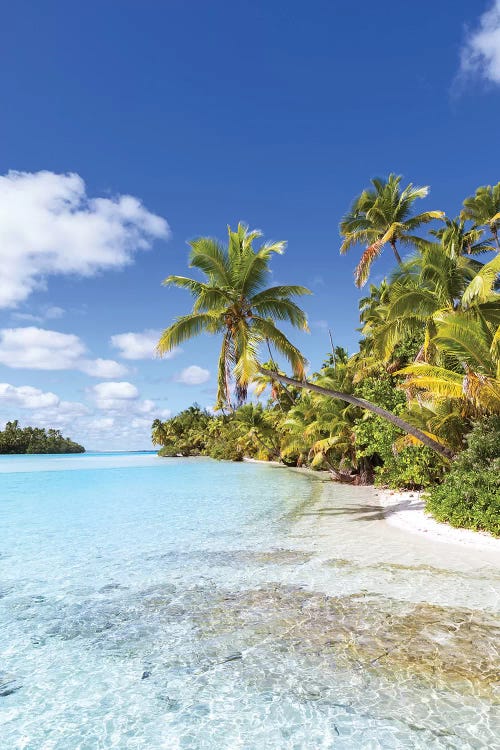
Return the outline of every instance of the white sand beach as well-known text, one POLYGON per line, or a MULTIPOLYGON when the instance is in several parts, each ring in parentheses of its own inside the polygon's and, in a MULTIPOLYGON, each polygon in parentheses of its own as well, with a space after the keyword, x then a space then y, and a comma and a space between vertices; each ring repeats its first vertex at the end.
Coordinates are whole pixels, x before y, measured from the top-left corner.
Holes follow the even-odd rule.
MULTIPOLYGON (((456 528, 446 523, 439 522, 426 513, 422 491, 398 491, 367 486, 369 487, 352 487, 354 493, 358 492, 364 503, 373 507, 374 512, 378 506, 382 509, 382 514, 379 519, 391 526, 430 541, 458 545, 471 550, 475 549, 498 554, 498 561, 500 565, 500 538, 496 538, 485 532, 456 528)), ((307 469, 292 468, 291 471, 307 474, 314 478, 319 479, 323 478, 326 488, 338 487, 340 496, 343 494, 342 489, 350 486, 329 481, 329 473, 307 469)), ((268 464, 284 468, 279 462, 263 462, 253 459, 245 459, 245 461, 268 464)), ((330 504, 331 498, 331 491, 323 493, 324 502, 330 504)))
POLYGON ((479 549, 497 551, 500 555, 500 538, 496 538, 487 533, 465 529, 455 528, 448 524, 437 521, 425 512, 425 504, 422 497, 423 493, 415 491, 399 491, 375 489, 375 495, 379 505, 383 508, 385 521, 389 524, 414 534, 425 536, 431 539, 450 544, 456 544, 479 549))

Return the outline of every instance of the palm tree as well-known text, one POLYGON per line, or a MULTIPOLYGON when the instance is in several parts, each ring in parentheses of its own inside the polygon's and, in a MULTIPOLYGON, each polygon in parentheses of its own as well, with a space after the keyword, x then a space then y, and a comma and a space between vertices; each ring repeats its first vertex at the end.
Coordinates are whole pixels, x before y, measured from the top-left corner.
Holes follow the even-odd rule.
POLYGON ((425 397, 439 401, 443 399, 451 400, 465 408, 468 416, 478 416, 485 413, 500 413, 500 310, 497 299, 460 312, 444 312, 437 318, 437 329, 433 340, 436 346, 443 354, 444 363, 440 366, 424 363, 415 363, 404 368, 400 373, 406 376, 405 387, 409 389, 418 389, 425 397))
POLYGON ((222 335, 222 345, 219 358, 217 406, 231 405, 231 386, 234 378, 237 402, 241 403, 245 400, 249 383, 258 372, 280 382, 342 400, 377 414, 413 436, 446 458, 452 458, 451 452, 438 442, 391 412, 364 399, 305 381, 305 359, 272 320, 286 321, 303 330, 307 329, 305 313, 291 300, 291 296, 308 294, 309 290, 299 286, 278 286, 263 288, 272 253, 284 253, 285 242, 267 243, 255 251, 251 244, 262 235, 240 223, 235 233, 228 227, 229 241, 226 247, 213 238, 200 238, 191 242, 190 265, 202 271, 207 279, 203 282, 182 276, 169 276, 163 284, 188 289, 195 298, 192 312, 178 318, 163 332, 157 346, 158 353, 162 355, 189 339, 204 332, 222 335), (258 348, 265 342, 271 342, 290 363, 295 377, 290 378, 273 369, 266 369, 259 363, 258 348))
POLYGON ((276 431, 270 420, 269 414, 265 412, 261 404, 248 403, 240 407, 235 413, 235 420, 241 427, 244 432, 244 437, 257 442, 267 453, 272 455, 279 460, 283 460, 279 448, 279 444, 276 443, 276 431))
POLYGON ((475 255, 490 251, 491 247, 489 243, 483 239, 484 230, 477 227, 466 229, 464 219, 450 219, 446 216, 444 219, 445 225, 436 230, 430 230, 430 234, 434 236, 438 239, 445 250, 448 256, 453 257, 464 255, 475 255))
POLYGON ((500 245, 498 233, 500 226, 500 181, 495 186, 482 186, 477 189, 475 195, 469 197, 464 200, 461 215, 461 219, 473 221, 475 228, 482 227, 487 227, 491 233, 499 252, 500 250, 500 245))
POLYGON ((152 434, 151 438, 153 445, 164 445, 168 436, 164 423, 159 419, 155 419, 152 424, 152 434))
POLYGON ((498 282, 500 274, 500 254, 497 254, 491 261, 482 266, 463 293, 461 303, 464 308, 468 308, 471 304, 483 303, 487 301, 491 298, 498 286, 498 282))
MULTIPOLYGON (((291 392, 285 385, 274 379, 258 371, 252 380, 254 388, 254 392, 256 396, 262 395, 269 386, 270 390, 270 401, 282 411, 286 408, 290 408, 294 403, 298 396, 298 392, 291 392)), ((277 366, 273 359, 263 364, 264 368, 274 369, 279 371, 277 366)))
POLYGON ((401 266, 393 275, 390 285, 386 287, 378 317, 372 313, 370 317, 364 314, 365 325, 362 332, 370 336, 373 343, 373 352, 387 362, 392 356, 395 346, 413 336, 424 335, 424 342, 416 359, 427 361, 433 356, 433 337, 436 331, 436 318, 446 310, 452 312, 460 308, 462 296, 478 271, 482 268, 481 264, 468 256, 449 254, 445 245, 436 243, 429 243, 421 252, 401 266))
POLYGON ((181 276, 168 276, 163 285, 172 285, 190 290, 195 299, 192 312, 178 318, 163 332, 156 349, 161 356, 188 339, 203 332, 222 335, 222 345, 219 358, 218 375, 217 407, 231 406, 231 389, 234 380, 237 405, 245 400, 249 383, 257 372, 257 352, 261 343, 270 342, 289 362, 295 375, 300 379, 304 377, 305 358, 272 320, 285 321, 302 330, 307 330, 306 314, 291 300, 293 296, 309 294, 309 290, 301 286, 265 286, 271 256, 275 253, 282 254, 286 246, 285 242, 265 243, 256 251, 252 244, 262 236, 260 231, 250 231, 245 224, 239 223, 236 232, 228 228, 228 246, 211 237, 201 237, 191 242, 190 265, 203 273, 206 280, 201 281, 181 276))
POLYGON ((355 282, 358 287, 363 286, 367 281, 372 263, 380 254, 386 244, 390 244, 398 264, 402 262, 396 243, 417 246, 423 241, 413 234, 420 226, 436 219, 442 219, 445 214, 441 211, 430 211, 412 215, 413 205, 416 199, 427 197, 429 187, 416 188, 411 183, 401 191, 400 187, 401 177, 391 173, 387 180, 376 178, 371 180, 373 188, 364 190, 355 200, 350 210, 343 218, 340 224, 340 234, 344 238, 340 250, 341 254, 345 254, 352 246, 359 244, 367 245, 355 270, 355 282))

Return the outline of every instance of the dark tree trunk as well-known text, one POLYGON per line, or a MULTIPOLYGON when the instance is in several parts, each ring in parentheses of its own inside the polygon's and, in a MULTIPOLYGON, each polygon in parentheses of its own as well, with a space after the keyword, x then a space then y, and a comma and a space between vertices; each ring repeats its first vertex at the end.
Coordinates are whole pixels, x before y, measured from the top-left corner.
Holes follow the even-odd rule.
POLYGON ((451 451, 416 427, 397 416, 391 412, 364 399, 348 394, 324 388, 306 381, 300 381, 259 367, 260 372, 268 376, 270 376, 294 386, 315 392, 328 397, 339 399, 358 407, 370 411, 393 424, 400 429, 414 437, 422 443, 436 452, 444 458, 451 461, 455 456, 451 451))
POLYGON ((495 226, 494 228, 493 226, 492 231, 495 242, 497 246, 498 251, 500 251, 500 243, 498 237, 498 231, 495 226))
POLYGON ((399 265, 403 264, 402 263, 402 260, 400 255, 397 249, 396 243, 394 240, 390 242, 392 248, 396 259, 399 265))
POLYGON ((255 431, 254 435, 259 443, 265 448, 265 450, 272 454, 275 458, 282 462, 285 466, 290 467, 295 466, 294 462, 290 462, 286 460, 278 449, 273 446, 268 446, 259 436, 255 431))
POLYGON ((356 478, 355 483, 361 485, 369 485, 373 484, 374 480, 374 472, 373 467, 369 458, 365 456, 360 458, 359 463, 359 474, 356 478))

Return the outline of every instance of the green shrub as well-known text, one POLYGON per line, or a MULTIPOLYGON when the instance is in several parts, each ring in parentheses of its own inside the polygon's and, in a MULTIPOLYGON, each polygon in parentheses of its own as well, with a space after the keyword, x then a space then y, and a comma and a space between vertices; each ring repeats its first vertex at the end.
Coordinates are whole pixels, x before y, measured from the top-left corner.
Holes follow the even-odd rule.
POLYGON ((442 479, 444 471, 444 465, 442 459, 432 450, 424 446, 418 447, 408 446, 397 453, 386 457, 384 465, 375 469, 376 479, 375 484, 388 486, 395 489, 405 488, 410 489, 420 489, 429 487, 442 479))
POLYGON ((494 416, 483 420, 475 425, 472 431, 467 437, 468 447, 459 455, 442 484, 432 489, 426 497, 426 508, 437 520, 449 522, 453 526, 488 531, 500 537, 500 416, 494 416))

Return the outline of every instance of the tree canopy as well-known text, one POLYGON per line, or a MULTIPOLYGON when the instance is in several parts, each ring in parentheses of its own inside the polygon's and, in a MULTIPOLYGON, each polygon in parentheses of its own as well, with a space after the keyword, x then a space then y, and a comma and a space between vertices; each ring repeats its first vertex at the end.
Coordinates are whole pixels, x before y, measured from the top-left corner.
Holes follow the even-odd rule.
POLYGON ((4 430, 0 432, 0 454, 46 454, 79 453, 85 452, 84 447, 68 438, 64 437, 58 429, 46 429, 28 426, 21 428, 17 420, 7 422, 4 430))

